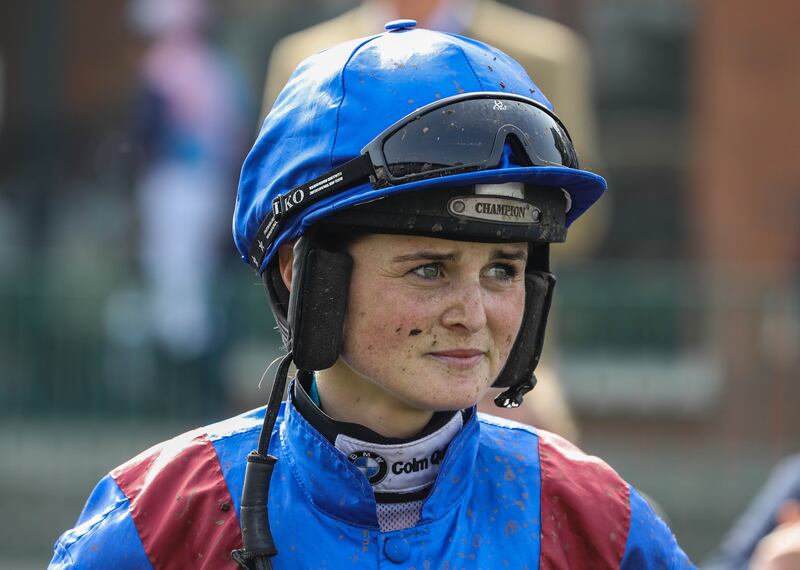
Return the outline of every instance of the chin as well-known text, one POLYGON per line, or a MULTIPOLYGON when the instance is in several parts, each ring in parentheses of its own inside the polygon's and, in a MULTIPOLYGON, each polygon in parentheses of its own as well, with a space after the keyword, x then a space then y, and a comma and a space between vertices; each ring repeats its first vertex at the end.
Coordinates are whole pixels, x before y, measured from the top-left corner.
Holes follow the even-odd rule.
POLYGON ((488 389, 483 387, 475 387, 469 388, 462 386, 455 389, 448 387, 442 388, 435 397, 420 400, 416 398, 408 402, 416 408, 434 412, 441 411, 454 411, 469 408, 477 404, 488 389))

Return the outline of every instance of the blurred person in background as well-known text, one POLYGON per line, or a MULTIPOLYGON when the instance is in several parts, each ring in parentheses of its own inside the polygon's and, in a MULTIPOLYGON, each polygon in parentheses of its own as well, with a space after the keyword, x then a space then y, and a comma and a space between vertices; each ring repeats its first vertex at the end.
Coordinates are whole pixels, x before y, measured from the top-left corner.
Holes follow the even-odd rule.
POLYGON ((421 567, 686 568, 692 567, 672 534, 637 491, 598 458, 588 456, 555 434, 476 413, 476 403, 491 385, 503 389, 497 406, 518 406, 534 384, 554 282, 549 265, 550 244, 565 241, 568 227, 599 199, 607 187, 604 178, 580 168, 571 139, 548 100, 516 61, 487 44, 459 36, 419 29, 412 20, 387 23, 385 33, 344 43, 309 58, 297 69, 264 124, 242 170, 234 218, 234 241, 243 260, 261 276, 288 352, 279 365, 268 406, 182 435, 147 451, 113 471, 98 484, 76 526, 59 539, 51 567, 231 567, 230 554, 242 568, 383 567, 388 564, 421 567), (292 362, 299 369, 285 404, 280 401, 292 362))
MULTIPOLYGON (((262 117, 266 116, 292 72, 303 59, 321 50, 354 38, 367 36, 381 29, 385 22, 403 17, 415 19, 421 27, 444 32, 462 34, 493 45, 516 60, 537 80, 537 85, 558 105, 560 117, 569 124, 576 148, 587 167, 598 168, 599 156, 596 139, 591 80, 591 61, 585 41, 576 33, 562 24, 512 7, 493 0, 364 0, 356 7, 335 18, 290 35, 278 42, 271 53, 262 100, 262 117)), ((575 232, 576 241, 594 240, 596 229, 584 230, 591 233, 584 238, 581 232, 575 232)), ((577 248, 577 243, 567 247, 577 248)))
POLYGON ((767 481, 725 537, 718 548, 703 565, 703 570, 795 570, 800 568, 800 454, 785 458, 775 467, 767 481))
MULTIPOLYGON (((570 127, 570 132, 583 164, 598 171, 600 159, 596 140, 591 81, 591 62, 584 39, 564 25, 492 0, 364 0, 359 6, 333 19, 288 36, 280 41, 272 51, 263 94, 262 117, 266 116, 291 73, 303 59, 321 50, 350 39, 372 33, 386 22, 401 17, 413 18, 423 27, 451 33, 463 34, 497 47, 519 62, 559 109, 559 115, 570 127)), ((492 401, 499 392, 492 389, 478 407, 481 411, 503 414, 507 417, 553 431, 572 441, 577 441, 579 432, 577 423, 565 398, 556 368, 546 357, 540 367, 538 391, 519 408, 497 410, 492 401)), ((570 241, 555 253, 555 261, 584 256, 596 248, 606 226, 607 204, 601 203, 588 213, 584 222, 570 232, 570 241)))
POLYGON ((775 529, 759 541, 750 562, 750 570, 797 570, 800 566, 800 501, 792 500, 783 504, 776 518, 777 525, 775 529))
POLYGON ((145 152, 146 161, 138 183, 138 201, 141 231, 139 253, 149 295, 149 309, 153 335, 168 357, 178 361, 197 359, 208 350, 214 339, 214 319, 210 299, 214 275, 219 263, 231 211, 231 190, 244 146, 245 100, 242 81, 237 68, 206 36, 211 14, 207 0, 133 0, 130 11, 132 25, 152 41, 141 62, 140 86, 135 125, 138 142, 145 152))

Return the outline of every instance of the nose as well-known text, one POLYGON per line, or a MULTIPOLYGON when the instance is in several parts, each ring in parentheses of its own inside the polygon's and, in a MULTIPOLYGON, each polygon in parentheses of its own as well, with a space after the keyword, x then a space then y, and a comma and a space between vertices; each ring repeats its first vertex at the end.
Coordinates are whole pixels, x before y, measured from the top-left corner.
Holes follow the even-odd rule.
POLYGON ((475 282, 460 284, 452 289, 448 305, 441 317, 441 323, 446 328, 470 334, 478 332, 486 326, 487 320, 484 293, 480 283, 475 282))

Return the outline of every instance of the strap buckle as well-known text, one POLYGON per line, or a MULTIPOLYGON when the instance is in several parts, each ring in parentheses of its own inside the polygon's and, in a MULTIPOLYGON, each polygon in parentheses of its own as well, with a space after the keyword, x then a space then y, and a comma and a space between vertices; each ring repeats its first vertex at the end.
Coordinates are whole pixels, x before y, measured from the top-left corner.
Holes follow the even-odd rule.
POLYGON ((535 375, 531 374, 531 379, 510 387, 495 398, 494 402, 498 407, 513 408, 519 407, 522 403, 525 394, 533 389, 537 382, 535 375))

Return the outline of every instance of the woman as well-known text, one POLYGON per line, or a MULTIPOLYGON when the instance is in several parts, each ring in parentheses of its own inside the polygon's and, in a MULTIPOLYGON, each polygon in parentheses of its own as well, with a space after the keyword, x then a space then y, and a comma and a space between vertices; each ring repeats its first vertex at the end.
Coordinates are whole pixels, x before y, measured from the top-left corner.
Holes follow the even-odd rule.
POLYGON ((223 568, 236 562, 244 568, 337 568, 352 567, 453 568, 683 568, 691 566, 672 535, 637 492, 599 459, 587 456, 557 436, 475 413, 474 405, 491 385, 504 388, 497 405, 516 406, 533 386, 554 280, 548 269, 548 243, 565 240, 567 227, 604 192, 604 180, 579 169, 570 138, 543 96, 516 62, 489 46, 466 38, 416 29, 411 21, 388 23, 386 33, 333 47, 301 63, 268 117, 243 167, 234 219, 234 239, 244 259, 261 274, 289 353, 280 365, 266 412, 262 409, 176 438, 124 464, 99 484, 77 526, 60 538, 52 566, 177 567, 223 568), (299 369, 285 405, 280 400, 291 362, 299 369))

